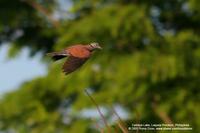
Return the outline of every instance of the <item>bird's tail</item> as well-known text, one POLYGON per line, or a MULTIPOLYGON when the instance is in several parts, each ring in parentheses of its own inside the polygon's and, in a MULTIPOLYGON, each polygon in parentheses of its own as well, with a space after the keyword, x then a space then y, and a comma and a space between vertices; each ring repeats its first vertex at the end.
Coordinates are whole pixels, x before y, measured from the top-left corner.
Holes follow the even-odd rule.
POLYGON ((65 52, 50 52, 52 53, 47 53, 47 56, 49 56, 55 61, 56 61, 68 56, 69 55, 65 52))

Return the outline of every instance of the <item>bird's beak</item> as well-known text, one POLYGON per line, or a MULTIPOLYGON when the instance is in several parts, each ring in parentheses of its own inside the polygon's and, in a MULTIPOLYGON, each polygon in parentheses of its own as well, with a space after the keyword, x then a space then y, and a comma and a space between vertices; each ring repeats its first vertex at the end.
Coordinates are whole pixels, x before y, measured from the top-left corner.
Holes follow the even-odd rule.
POLYGON ((100 46, 98 46, 97 49, 102 50, 102 47, 100 46))

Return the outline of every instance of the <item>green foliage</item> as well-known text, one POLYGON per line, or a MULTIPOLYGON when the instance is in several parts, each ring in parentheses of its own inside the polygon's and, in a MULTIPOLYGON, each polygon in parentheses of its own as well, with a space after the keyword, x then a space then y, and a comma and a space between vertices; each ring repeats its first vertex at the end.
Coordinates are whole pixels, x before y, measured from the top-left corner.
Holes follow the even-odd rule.
MULTIPOLYGON (((127 111, 129 117, 126 121, 128 125, 137 121, 137 111, 140 117, 140 122, 149 123, 163 123, 167 121, 159 115, 158 111, 165 114, 173 123, 189 123, 193 128, 193 132, 199 132, 200 118, 199 112, 200 108, 199 104, 200 98, 199 88, 200 76, 200 40, 199 36, 200 28, 200 16, 198 0, 176 0, 160 1, 156 0, 150 1, 146 0, 136 1, 127 0, 123 1, 119 0, 107 1, 74 0, 70 12, 73 17, 63 20, 59 27, 53 27, 47 19, 36 10, 23 3, 15 0, 18 4, 22 4, 19 12, 25 12, 25 14, 16 12, 7 1, 2 0, 6 6, 4 10, 8 11, 8 17, 1 13, 0 18, 5 21, 0 22, 0 34, 4 34, 5 38, 0 38, 2 43, 5 40, 10 42, 11 49, 10 54, 12 56, 19 50, 24 47, 29 47, 32 53, 36 53, 42 51, 59 50, 72 44, 81 43, 87 43, 95 41, 99 42, 104 49, 99 52, 95 52, 92 58, 79 70, 70 75, 65 76, 61 72, 60 67, 63 61, 49 65, 49 70, 47 75, 29 81, 25 83, 15 91, 4 95, 0 102, 0 129, 4 131, 11 129, 21 133, 26 132, 36 133, 43 132, 51 133, 56 132, 69 132, 73 133, 82 132, 97 132, 93 125, 93 121, 81 115, 82 110, 95 109, 91 102, 84 93, 84 89, 88 88, 99 105, 106 108, 111 105, 119 105, 127 111), (16 31, 17 29, 24 32, 21 36, 13 39, 9 39, 16 31), (7 26, 12 34, 5 33, 7 26), (20 20, 16 19, 17 15, 22 18, 20 20), (31 13, 26 16, 27 11, 31 13)), ((51 11, 55 8, 54 4, 47 6, 47 0, 39 3, 51 11)), ((109 107, 105 115, 108 120, 113 116, 109 114, 109 107)))
MULTIPOLYGON (((0 45, 5 42, 12 42, 11 49, 16 53, 21 50, 21 48, 29 46, 31 51, 30 55, 33 55, 39 51, 46 52, 52 49, 52 45, 54 44, 56 36, 57 36, 56 29, 55 31, 43 15, 45 14, 42 14, 34 9, 32 5, 25 1, 28 1, 26 0, 13 0, 12 2, 4 0, 0 0, 0 21, 1 19, 0 26, 0 45), (18 50, 15 49, 17 48, 18 50)), ((50 7, 52 7, 54 2, 53 3, 52 0, 48 3, 42 5, 49 8, 46 8, 50 10, 50 7)), ((10 54, 10 57, 12 57, 16 54, 10 54)))

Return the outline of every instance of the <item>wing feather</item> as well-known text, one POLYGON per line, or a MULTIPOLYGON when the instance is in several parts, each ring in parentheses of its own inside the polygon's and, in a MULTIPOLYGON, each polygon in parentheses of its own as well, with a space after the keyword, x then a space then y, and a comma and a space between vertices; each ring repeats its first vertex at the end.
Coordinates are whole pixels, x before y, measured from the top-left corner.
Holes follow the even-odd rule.
POLYGON ((74 71, 80 67, 86 62, 88 58, 80 58, 72 56, 69 56, 65 63, 64 63, 63 67, 63 71, 66 75, 74 71))

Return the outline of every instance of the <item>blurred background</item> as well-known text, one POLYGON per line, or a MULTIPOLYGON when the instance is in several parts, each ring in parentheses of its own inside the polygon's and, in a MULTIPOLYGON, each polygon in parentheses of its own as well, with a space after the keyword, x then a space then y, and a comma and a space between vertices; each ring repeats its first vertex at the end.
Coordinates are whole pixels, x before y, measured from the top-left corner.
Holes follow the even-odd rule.
POLYGON ((115 126, 117 122, 116 115, 113 114, 111 107, 115 109, 124 122, 129 126, 133 123, 182 123, 189 124, 193 128, 192 133, 200 133, 200 90, 199 92, 200 75, 200 0, 108 0, 14 0, 10 1, 6 0, 0 0, 0 133, 94 133, 100 130, 94 125, 97 124, 102 128, 104 128, 102 120, 94 105, 85 93, 83 89, 87 89, 100 107, 110 126, 115 126), (102 51, 95 52, 92 58, 79 70, 67 76, 62 73, 61 66, 64 60, 53 63, 44 55, 48 52, 57 51, 73 44, 81 43, 86 44, 91 42, 99 42, 103 49, 102 51))

